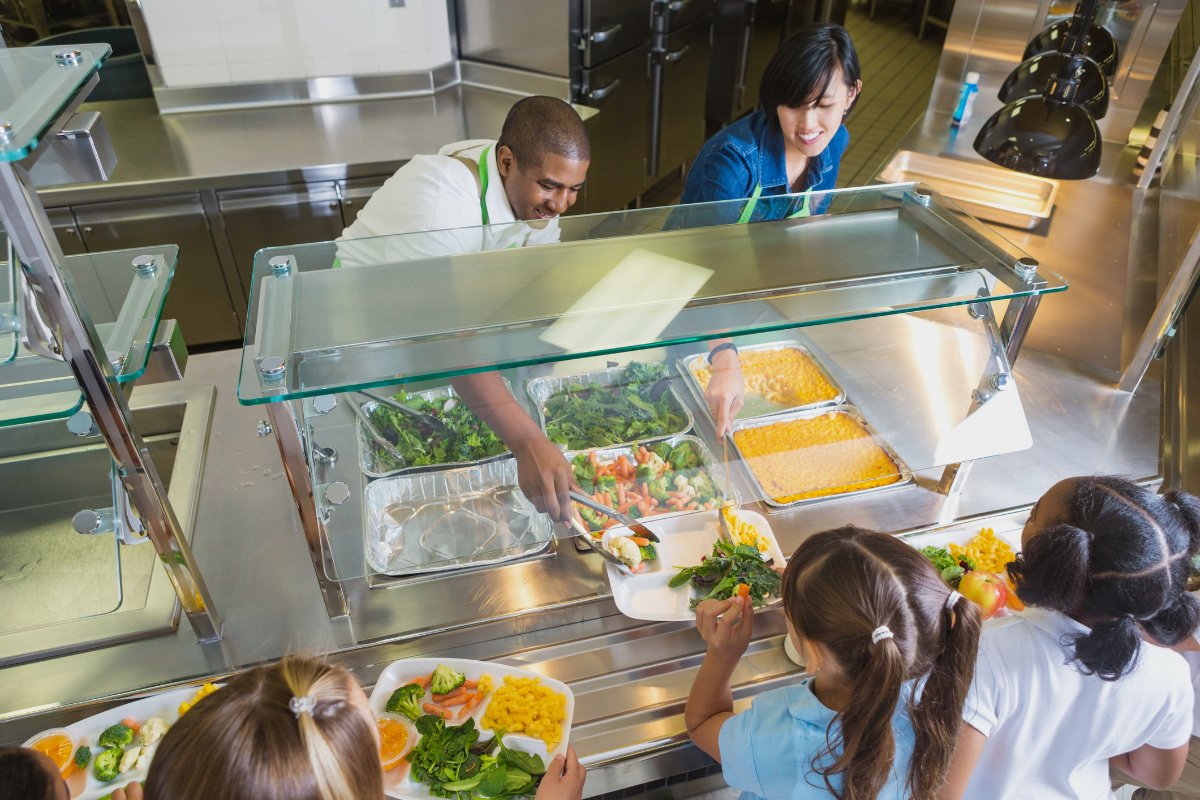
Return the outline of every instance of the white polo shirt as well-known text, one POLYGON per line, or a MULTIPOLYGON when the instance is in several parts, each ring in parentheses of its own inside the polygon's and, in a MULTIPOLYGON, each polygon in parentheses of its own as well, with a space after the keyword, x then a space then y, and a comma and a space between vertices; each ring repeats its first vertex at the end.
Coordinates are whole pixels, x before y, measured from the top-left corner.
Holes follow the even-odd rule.
POLYGON ((494 140, 468 140, 445 145, 437 155, 418 155, 399 169, 374 194, 353 223, 338 238, 338 258, 343 266, 385 263, 465 252, 551 243, 559 239, 558 219, 530 222, 518 221, 508 200, 497 166, 494 140), (485 199, 489 226, 484 230, 480 193, 481 182, 461 158, 479 164, 486 148, 484 163, 488 182, 485 199), (412 236, 394 236, 422 232, 412 236))
POLYGON ((1146 745, 1169 750, 1188 743, 1193 725, 1193 689, 1187 664, 1177 652, 1143 643, 1134 670, 1115 683, 1095 676, 1084 675, 1066 661, 1072 651, 1060 641, 1088 629, 1065 615, 1033 606, 1020 613, 984 624, 975 675, 964 706, 962 719, 988 737, 963 797, 1016 800, 1087 800, 1110 797, 1108 759, 1146 745))

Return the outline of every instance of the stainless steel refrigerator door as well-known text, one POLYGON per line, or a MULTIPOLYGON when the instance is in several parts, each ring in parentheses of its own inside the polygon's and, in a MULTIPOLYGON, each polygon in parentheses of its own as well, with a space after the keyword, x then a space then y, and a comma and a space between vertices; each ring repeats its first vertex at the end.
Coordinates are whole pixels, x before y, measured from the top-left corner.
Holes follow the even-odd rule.
POLYGON ((455 0, 460 57, 565 77, 569 75, 571 42, 568 37, 571 26, 571 2, 548 2, 542 0, 455 0))
POLYGON ((660 29, 669 32, 674 32, 710 16, 714 9, 714 0, 655 0, 656 10, 663 18, 664 27, 660 29))
POLYGON ((649 98, 649 80, 648 75, 649 45, 643 45, 598 67, 582 71, 579 102, 597 108, 600 112, 587 121, 592 151, 592 158, 585 190, 587 213, 616 210, 624 207, 642 191, 646 167, 647 141, 642 132, 647 130, 649 98))
POLYGON ((650 35, 651 23, 651 3, 646 0, 582 0, 581 31, 572 32, 582 56, 582 68, 600 68, 609 59, 646 43, 650 35))
POLYGON ((651 110, 658 123, 650 128, 658 133, 658 140, 651 142, 650 174, 652 179, 658 179, 695 157, 705 140, 704 110, 709 61, 711 54, 710 34, 711 20, 706 18, 665 37, 665 46, 660 54, 656 54, 653 79, 661 81, 661 90, 654 95, 659 98, 658 107, 651 110))
POLYGON ((789 0, 756 0, 751 5, 752 20, 747 40, 748 45, 744 63, 743 89, 736 101, 734 119, 757 107, 762 75, 769 62, 779 48, 788 13, 789 0))

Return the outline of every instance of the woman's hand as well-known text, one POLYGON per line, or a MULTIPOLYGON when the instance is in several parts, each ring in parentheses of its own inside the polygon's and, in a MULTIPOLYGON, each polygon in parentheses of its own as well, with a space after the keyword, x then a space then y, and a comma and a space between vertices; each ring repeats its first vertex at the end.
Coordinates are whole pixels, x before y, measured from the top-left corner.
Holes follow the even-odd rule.
POLYGON ((735 596, 725 601, 707 600, 699 604, 696 610, 697 628, 702 638, 708 646, 708 655, 726 662, 736 662, 746 650, 752 634, 753 624, 752 602, 750 597, 735 596))
POLYGON ((581 800, 585 778, 585 770, 580 763, 572 746, 568 745, 565 756, 559 755, 552 759, 540 783, 534 800, 581 800))
POLYGON ((718 353, 712 358, 710 379, 705 391, 705 397, 716 424, 716 435, 719 440, 728 433, 734 419, 744 404, 745 386, 738 355, 735 351, 727 349, 718 353))
POLYGON ((115 790, 111 795, 111 800, 143 800, 144 796, 140 783, 135 781, 128 784, 123 788, 115 790))

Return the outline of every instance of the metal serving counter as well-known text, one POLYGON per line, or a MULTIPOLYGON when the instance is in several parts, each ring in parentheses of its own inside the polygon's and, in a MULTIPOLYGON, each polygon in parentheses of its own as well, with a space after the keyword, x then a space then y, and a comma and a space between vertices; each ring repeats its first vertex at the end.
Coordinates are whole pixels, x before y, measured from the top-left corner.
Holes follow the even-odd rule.
MULTIPOLYGON (((577 696, 573 742, 590 768, 586 793, 591 796, 704 769, 711 761, 688 743, 682 721, 682 706, 702 653, 702 642, 689 623, 642 623, 619 615, 612 602, 600 559, 560 542, 552 557, 441 578, 404 580, 373 590, 363 581, 350 595, 359 641, 375 641, 335 652, 369 688, 386 663, 398 658, 433 654, 498 660, 525 666, 568 682, 577 696)), ((183 624, 174 633, 91 652, 0 670, 0 743, 19 742, 39 730, 71 721, 151 690, 275 658, 288 651, 336 651, 339 634, 326 615, 274 441, 254 435, 261 410, 238 405, 234 386, 240 352, 193 356, 182 387, 216 385, 216 402, 197 509, 194 551, 226 620, 224 642, 209 648, 199 647, 189 626, 183 624)), ((1107 387, 1096 372, 1030 350, 1015 367, 1035 443, 1033 449, 978 462, 961 498, 960 518, 1029 504, 1057 478, 1104 469, 1137 477, 1158 473, 1158 384, 1148 381, 1132 396, 1107 387)), ((944 511, 935 476, 921 475, 917 485, 892 493, 818 504, 768 517, 786 553, 810 533, 847 522, 893 530, 929 526, 944 511)), ((733 680, 738 704, 791 678, 796 670, 782 652, 783 621, 778 609, 761 614, 754 642, 733 680)))

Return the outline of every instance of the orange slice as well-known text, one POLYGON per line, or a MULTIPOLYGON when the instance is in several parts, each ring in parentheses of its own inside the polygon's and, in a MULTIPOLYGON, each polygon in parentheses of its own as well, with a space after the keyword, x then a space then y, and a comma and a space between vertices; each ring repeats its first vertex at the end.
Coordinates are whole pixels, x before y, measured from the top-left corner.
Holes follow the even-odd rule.
POLYGON ((389 718, 377 719, 377 725, 380 735, 380 757, 383 770, 387 770, 398 765, 402 760, 407 751, 409 734, 406 726, 398 720, 389 718))
POLYGON ((73 739, 65 730, 51 730, 40 735, 30 742, 27 746, 48 756, 55 764, 64 778, 68 777, 75 769, 73 758, 75 747, 73 739))

